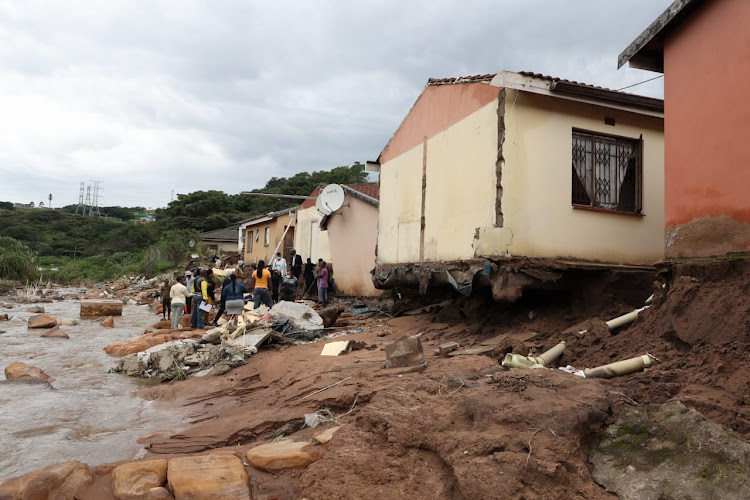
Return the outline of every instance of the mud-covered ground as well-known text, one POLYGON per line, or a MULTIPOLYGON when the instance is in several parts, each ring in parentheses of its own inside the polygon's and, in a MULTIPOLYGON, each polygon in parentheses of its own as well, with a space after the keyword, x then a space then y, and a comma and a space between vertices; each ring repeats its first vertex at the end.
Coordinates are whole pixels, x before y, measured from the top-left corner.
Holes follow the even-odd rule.
POLYGON ((588 455, 603 431, 624 407, 678 400, 747 440, 750 436, 750 361, 748 357, 750 305, 744 297, 750 287, 749 265, 744 261, 727 261, 704 265, 682 265, 662 274, 649 288, 618 295, 599 295, 599 313, 591 315, 591 304, 560 293, 534 293, 512 307, 500 307, 483 298, 462 299, 437 313, 391 319, 373 318, 359 325, 364 331, 345 338, 366 343, 367 347, 336 358, 320 357, 321 343, 262 351, 246 365, 220 378, 164 384, 144 392, 143 397, 193 408, 192 418, 178 435, 158 434, 144 438, 154 455, 169 455, 200 452, 227 446, 240 451, 275 436, 310 433, 301 427, 304 414, 327 408, 345 425, 334 438, 329 453, 303 471, 278 475, 256 474, 252 479, 254 498, 403 498, 417 493, 426 498, 614 498, 592 480, 588 455), (540 352, 563 340, 569 346, 557 364, 586 368, 649 353, 663 361, 649 370, 608 380, 579 378, 556 370, 507 371, 498 364, 506 352, 540 352), (401 336, 421 334, 428 365, 424 371, 397 376, 382 368, 385 344, 401 336), (629 327, 611 334, 603 321, 640 306, 650 293, 656 293, 654 305, 629 327), (495 345, 490 353, 441 358, 432 353, 438 344, 456 340, 464 348, 481 345, 495 345), (351 376, 347 381, 304 400, 307 394, 351 376))
MULTIPOLYGON (((574 293, 532 291, 511 307, 498 305, 480 293, 468 298, 461 297, 438 312, 396 318, 380 315, 365 320, 343 319, 352 323, 343 328, 363 330, 341 338, 360 342, 359 349, 338 357, 320 357, 323 343, 265 347, 245 365, 223 376, 164 384, 141 391, 140 396, 166 407, 179 406, 189 412, 180 432, 159 432, 140 438, 153 456, 172 457, 221 449, 241 455, 247 449, 282 436, 310 436, 314 430, 304 427, 304 414, 325 410, 335 419, 325 426, 342 425, 325 456, 305 469, 269 475, 248 467, 254 499, 406 498, 416 496, 447 499, 502 498, 616 498, 593 480, 589 456, 602 434, 624 408, 678 400, 744 439, 750 438, 750 332, 750 304, 745 297, 750 289, 750 265, 742 259, 668 267, 658 276, 606 276, 597 284, 590 281, 574 293), (648 370, 611 379, 585 379, 554 370, 507 371, 499 364, 506 353, 539 353, 564 340, 568 346, 555 366, 592 367, 649 353, 662 361, 648 370), (383 369, 385 344, 405 335, 421 334, 427 365, 423 371, 407 373, 383 369), (651 292, 655 294, 653 306, 642 313, 634 324, 612 333, 603 322, 642 305, 651 292), (433 352, 442 342, 458 341, 463 349, 488 345, 485 353, 440 358, 433 352), (335 386, 314 395, 309 394, 338 382, 335 386)), ((94 487, 83 498, 109 498, 109 467, 99 467, 94 487)))

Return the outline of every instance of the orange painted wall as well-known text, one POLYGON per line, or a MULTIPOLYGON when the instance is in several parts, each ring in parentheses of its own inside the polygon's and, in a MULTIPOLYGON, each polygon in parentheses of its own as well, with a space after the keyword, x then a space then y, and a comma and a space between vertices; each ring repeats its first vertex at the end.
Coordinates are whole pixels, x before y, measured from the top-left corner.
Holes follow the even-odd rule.
POLYGON ((429 139, 454 124, 476 111, 497 98, 501 89, 490 85, 486 82, 477 82, 442 85, 428 85, 418 99, 379 158, 379 162, 383 164, 422 143, 425 137, 429 139))
POLYGON ((706 2, 667 38, 664 51, 665 97, 665 190, 666 226, 678 226, 698 217, 728 215, 739 221, 750 222, 750 30, 747 23, 750 18, 750 0, 715 0, 706 2))

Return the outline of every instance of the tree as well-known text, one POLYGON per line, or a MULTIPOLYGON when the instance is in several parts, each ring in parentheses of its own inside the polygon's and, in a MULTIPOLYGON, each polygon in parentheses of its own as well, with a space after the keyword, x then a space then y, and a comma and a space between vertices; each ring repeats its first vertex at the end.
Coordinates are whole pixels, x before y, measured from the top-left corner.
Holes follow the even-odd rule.
POLYGON ((164 258, 176 266, 180 265, 190 252, 189 242, 196 239, 198 235, 195 231, 184 229, 174 229, 164 233, 158 242, 158 246, 164 258))
POLYGON ((0 278, 13 279, 21 279, 30 275, 34 269, 33 265, 34 255, 30 248, 21 242, 13 238, 7 237, 0 237, 0 278))

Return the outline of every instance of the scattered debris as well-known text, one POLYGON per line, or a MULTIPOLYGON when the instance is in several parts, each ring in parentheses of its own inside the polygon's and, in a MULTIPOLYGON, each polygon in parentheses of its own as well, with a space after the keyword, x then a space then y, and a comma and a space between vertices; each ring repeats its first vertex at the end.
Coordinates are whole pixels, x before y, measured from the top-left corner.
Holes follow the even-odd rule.
POLYGON ((336 341, 334 342, 330 342, 324 345, 321 356, 338 356, 349 351, 350 345, 350 341, 336 341))
POLYGON ((618 317, 606 322, 607 327, 612 331, 635 321, 640 313, 649 308, 651 306, 645 306, 624 315, 618 317))
POLYGON ((152 347, 144 351, 124 356, 117 365, 109 371, 123 373, 127 375, 160 380, 176 380, 183 379, 193 376, 214 376, 223 374, 238 366, 244 365, 245 352, 235 347, 216 345, 203 345, 196 340, 184 339, 169 342, 152 347))
POLYGON ((451 342, 438 345, 438 349, 435 350, 435 354, 442 357, 447 357, 449 353, 450 353, 456 350, 461 346, 456 342, 451 342))
POLYGON ((108 316, 101 324, 102 327, 109 328, 114 328, 114 320, 112 316, 108 316))
POLYGON ((303 400, 307 398, 312 396, 329 389, 348 380, 352 378, 351 376, 350 376, 323 388, 313 392, 299 399, 303 400))

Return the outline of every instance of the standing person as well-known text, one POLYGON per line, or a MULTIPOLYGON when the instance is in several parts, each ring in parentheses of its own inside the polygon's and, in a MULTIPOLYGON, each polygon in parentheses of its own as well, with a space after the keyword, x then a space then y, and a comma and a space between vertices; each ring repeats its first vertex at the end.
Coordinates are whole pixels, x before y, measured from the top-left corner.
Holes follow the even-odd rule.
POLYGON ((244 294, 247 293, 247 289, 243 283, 237 283, 237 277, 235 273, 232 273, 229 277, 229 282, 222 290, 222 301, 225 302, 227 313, 231 315, 242 314, 244 310, 244 294))
MULTIPOLYGON (((195 279, 193 271, 189 270, 185 274, 185 285, 188 291, 192 291, 192 289, 195 279)), ((192 300, 186 300, 186 313, 191 315, 192 309, 192 300)))
POLYGON ((170 295, 172 312, 171 328, 176 329, 180 328, 180 319, 186 304, 186 298, 191 298, 192 296, 189 290, 184 284, 184 277, 181 275, 176 277, 176 284, 171 287, 169 294, 170 295))
POLYGON ((292 248, 291 253, 291 271, 293 276, 299 280, 302 270, 303 261, 301 256, 297 255, 296 250, 292 248))
POLYGON ((286 260, 282 257, 281 252, 277 252, 276 257, 272 265, 272 270, 277 271, 280 276, 286 276, 287 272, 287 264, 286 260))
POLYGON ((299 286, 299 281, 293 274, 291 268, 287 272, 287 276, 282 280, 281 285, 281 300, 288 301, 294 301, 296 297, 297 290, 299 286))
MULTIPOLYGON (((205 269, 201 269, 199 277, 195 281, 193 285, 192 306, 193 308, 191 316, 191 327, 201 329, 205 328, 204 319, 204 311, 199 308, 202 303, 213 304, 213 297, 209 296, 208 292, 209 288, 209 284, 207 279, 208 273, 205 269)), ((211 275, 214 273, 210 270, 211 275)))
POLYGON ((171 303, 170 292, 171 288, 169 279, 165 279, 163 286, 161 288, 160 293, 162 305, 162 320, 167 320, 171 319, 171 303))
POLYGON ((305 285, 304 283, 305 290, 304 297, 306 297, 310 294, 311 290, 315 289, 314 285, 315 281, 315 277, 314 273, 315 265, 311 262, 311 258, 307 258, 304 270, 304 277, 305 285))
POLYGON ((235 275, 234 271, 227 271, 227 273, 223 280, 221 285, 220 300, 220 306, 218 311, 211 325, 218 326, 218 321, 224 313, 226 309, 226 303, 223 292, 225 287, 231 283, 231 277, 235 275))
MULTIPOLYGON (((213 268, 206 271, 206 294, 208 298, 207 302, 212 305, 215 303, 215 291, 217 283, 215 279, 213 268)), ((209 323, 209 311, 204 311, 204 323, 209 323)))
POLYGON ((257 269, 253 275, 255 279, 255 284, 253 298, 254 296, 254 308, 258 308, 262 302, 264 304, 271 309, 273 305, 269 289, 272 280, 270 271, 265 268, 265 262, 261 260, 257 264, 257 269))
POLYGON ((321 259, 321 263, 319 272, 318 287, 318 292, 322 307, 325 308, 327 305, 327 294, 329 282, 328 281, 329 272, 326 266, 326 262, 321 259))

